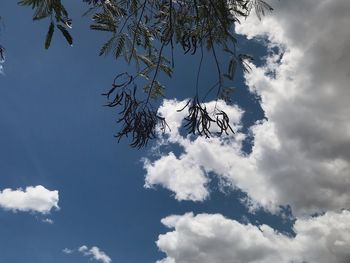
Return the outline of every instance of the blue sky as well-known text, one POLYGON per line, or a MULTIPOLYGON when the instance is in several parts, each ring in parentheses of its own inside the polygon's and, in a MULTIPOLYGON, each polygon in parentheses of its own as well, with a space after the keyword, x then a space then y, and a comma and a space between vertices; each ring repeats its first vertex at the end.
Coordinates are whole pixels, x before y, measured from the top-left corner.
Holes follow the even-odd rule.
MULTIPOLYGON (((160 262, 205 262, 198 255, 202 252, 208 262, 230 262, 227 258, 234 258, 238 262, 253 262, 254 255, 262 262, 287 262, 294 256, 296 260, 311 262, 347 262, 350 233, 336 225, 347 227, 348 209, 350 198, 344 186, 349 184, 350 158, 349 151, 349 92, 343 86, 350 79, 345 67, 350 61, 344 52, 349 41, 348 34, 334 34, 334 27, 345 32, 348 24, 342 9, 349 10, 350 6, 345 0, 333 5, 324 0, 324 5, 307 16, 302 10, 311 10, 310 1, 304 0, 297 6, 290 3, 276 3, 276 12, 259 23, 254 16, 236 29, 251 40, 239 38, 245 50, 258 58, 252 73, 244 78, 242 71, 234 84, 238 88, 233 98, 243 112, 235 125, 239 132, 232 142, 224 145, 219 139, 205 142, 198 140, 193 143, 174 134, 168 146, 161 148, 158 156, 149 148, 138 150, 130 148, 127 139, 117 143, 113 136, 117 129, 114 111, 102 106, 106 100, 101 94, 109 88, 113 77, 127 67, 122 61, 118 62, 109 57, 98 57, 98 51, 107 35, 88 30, 89 19, 80 17, 87 5, 79 2, 66 4, 73 19, 74 47, 69 47, 60 35, 56 34, 48 52, 43 46, 48 22, 31 22, 32 10, 17 6, 16 1, 2 0, 0 6, 4 25, 0 36, 1 44, 5 46, 7 59, 0 80, 0 190, 23 191, 30 186, 42 186, 49 191, 59 191, 58 209, 51 209, 50 213, 16 211, 5 208, 10 200, 1 201, 5 191, 0 194, 0 261, 8 263, 37 262, 88 262, 93 256, 92 247, 96 246, 115 262, 160 262), (170 182, 166 174, 177 174, 185 166, 200 172, 194 178, 211 180, 204 188, 197 182, 187 185, 181 174, 170 182), (336 16, 322 29, 340 41, 332 49, 322 35, 314 33, 322 23, 317 18, 328 10, 336 16), (265 50, 277 48, 283 57, 282 62, 272 55, 267 55, 267 62, 258 59, 268 54, 265 50), (321 226, 321 222, 332 222, 331 226, 325 223, 319 236, 305 231, 321 226), (251 154, 251 146, 242 140, 249 132, 256 142, 251 154), (251 230, 257 241, 264 234, 260 248, 249 239, 251 230), (227 230, 227 240, 222 240, 216 235, 221 228, 227 230), (230 253, 222 248, 214 248, 221 242, 231 244, 230 253), (198 234, 193 226, 211 229, 213 239, 202 229, 198 234), (193 198, 188 189, 207 191, 193 198), (283 241, 274 231, 271 235, 265 224, 282 233, 283 241), (306 37, 311 31, 319 42, 315 42, 306 37), (309 246, 318 239, 320 251, 309 246), (190 252, 180 245, 187 243, 194 247, 190 252), (167 159, 172 151, 176 154, 176 162, 167 159), (333 69, 321 66, 324 61, 332 63, 333 69), (270 42, 250 39, 263 36, 270 42), (264 117, 263 109, 268 121, 254 123, 264 117), (234 245, 242 242, 247 245, 244 249, 234 245), (338 126, 343 133, 334 132, 333 126, 338 126), (222 183, 227 183, 225 191, 219 190, 222 183), (288 15, 291 9, 301 17, 288 15), (145 188, 145 179, 154 189, 145 188), (241 230, 247 234, 236 240, 241 230), (277 71, 275 79, 267 73, 277 71), (202 158, 209 158, 207 163, 200 163, 202 158), (309 253, 297 247, 308 248, 309 253), (43 222, 49 218, 53 223, 43 222), (298 25, 301 31, 293 30, 298 25)), ((196 58, 176 52, 176 72, 171 80, 166 80, 168 99, 178 98, 180 107, 182 100, 193 95, 197 62, 196 58)), ((214 83, 216 77, 214 64, 207 60, 203 69, 202 83, 214 83)), ((164 115, 172 105, 163 103, 164 115)), ((230 108, 235 115, 239 108, 230 108)))

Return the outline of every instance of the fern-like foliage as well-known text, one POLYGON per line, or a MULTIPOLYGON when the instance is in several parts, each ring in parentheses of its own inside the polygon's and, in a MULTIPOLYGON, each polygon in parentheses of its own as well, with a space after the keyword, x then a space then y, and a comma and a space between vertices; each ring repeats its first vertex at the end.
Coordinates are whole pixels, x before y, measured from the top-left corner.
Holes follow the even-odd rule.
MULTIPOLYGON (((217 125, 220 131, 218 135, 232 131, 227 114, 216 107, 214 113, 210 116, 206 110, 203 101, 216 90, 215 97, 229 101, 233 89, 225 83, 233 80, 238 67, 242 67, 244 71, 250 71, 249 62, 252 58, 245 54, 238 54, 236 49, 237 41, 234 28, 236 23, 245 18, 254 10, 259 19, 268 11, 272 11, 272 7, 263 0, 90 0, 82 0, 90 5, 90 9, 84 14, 92 15, 93 23, 89 26, 93 30, 109 32, 110 36, 106 42, 101 48, 99 54, 104 55, 110 54, 117 59, 123 58, 128 63, 136 66, 136 73, 132 75, 126 73, 118 74, 110 90, 105 94, 108 99, 108 106, 118 108, 119 122, 122 130, 115 135, 119 139, 125 136, 132 136, 131 146, 138 147, 146 146, 148 140, 154 137, 157 124, 161 123, 163 130, 166 126, 165 120, 160 118, 153 109, 152 103, 158 98, 164 96, 165 90, 159 79, 161 73, 171 77, 174 67, 174 61, 173 50, 175 46, 180 46, 185 54, 193 55, 199 52, 201 54, 194 97, 187 105, 188 115, 185 120, 189 133, 209 137, 211 133, 209 128, 211 124, 217 125), (217 82, 202 95, 198 87, 201 66, 204 54, 213 56, 217 70, 217 82), (228 53, 227 61, 218 61, 217 52, 221 50, 228 53), (122 84, 115 84, 126 76, 130 80, 122 84), (137 85, 142 85, 143 89, 138 89, 137 85), (113 93, 115 98, 110 100, 113 93)), ((59 0, 22 0, 19 4, 30 6, 34 9, 34 20, 50 17, 51 21, 44 46, 49 47, 56 23, 58 28, 69 43, 73 43, 67 29, 71 22, 65 9, 59 0)))
POLYGON ((70 19, 67 11, 64 6, 61 2, 61 0, 22 0, 17 3, 23 6, 30 6, 34 10, 33 19, 35 21, 45 19, 49 17, 50 21, 48 29, 45 40, 45 48, 47 49, 50 47, 52 38, 55 30, 55 27, 59 29, 69 45, 73 45, 73 39, 69 32, 72 24, 72 20, 70 19))
MULTIPOLYGON (((94 7, 97 11, 93 16, 94 23, 90 26, 92 30, 110 31, 112 36, 101 49, 100 55, 105 55, 112 52, 116 59, 123 57, 129 63, 134 61, 137 66, 137 72, 133 79, 133 86, 137 78, 141 77, 146 95, 139 101, 143 105, 148 105, 151 100, 164 96, 164 86, 159 82, 158 77, 161 72, 171 77, 173 71, 174 59, 172 55, 168 58, 164 56, 164 50, 168 49, 171 55, 175 45, 181 46, 185 54, 193 55, 199 52, 212 55, 216 64, 218 77, 217 83, 203 96, 202 102, 212 90, 216 88, 216 97, 228 101, 233 90, 230 86, 225 86, 225 81, 233 81, 237 67, 241 66, 245 72, 250 70, 249 62, 253 59, 250 55, 242 54, 237 54, 236 48, 237 42, 234 30, 234 25, 246 17, 254 10, 259 19, 268 11, 272 11, 272 7, 262 0, 133 0, 111 0, 107 1, 94 3, 94 7), (222 68, 224 63, 219 63, 216 52, 220 49, 228 53, 227 69, 222 68)), ((197 82, 197 86, 194 97, 186 106, 189 115, 185 118, 185 126, 191 134, 210 137, 211 133, 210 125, 216 124, 220 131, 218 135, 234 131, 230 125, 228 115, 223 111, 216 108, 214 113, 210 115, 201 101, 197 82)), ((130 131, 134 140, 140 135, 130 131)), ((119 107, 123 105, 113 103, 108 106, 119 107)), ((120 135, 127 135, 125 127, 120 135)), ((131 123, 124 120, 124 127, 131 123)), ((199 67, 197 79, 199 79, 200 69, 199 67)), ((149 130, 150 135, 154 132, 149 130)))

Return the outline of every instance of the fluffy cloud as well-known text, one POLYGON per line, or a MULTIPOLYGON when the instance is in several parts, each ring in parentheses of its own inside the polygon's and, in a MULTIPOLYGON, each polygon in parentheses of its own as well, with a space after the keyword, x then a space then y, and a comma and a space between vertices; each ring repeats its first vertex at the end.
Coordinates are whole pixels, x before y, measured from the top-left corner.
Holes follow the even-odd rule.
POLYGON ((77 250, 85 256, 87 256, 94 260, 99 261, 103 263, 108 263, 112 262, 111 258, 104 252, 99 249, 98 247, 94 246, 89 249, 87 246, 83 245, 77 250))
POLYGON ((227 263, 235 262, 240 263, 261 263, 280 262, 284 263, 291 262, 344 263, 350 261, 350 211, 344 211, 340 213, 329 212, 316 218, 304 219, 297 220, 294 227, 295 237, 287 236, 277 232, 267 225, 256 226, 248 224, 241 224, 236 221, 228 219, 218 214, 200 214, 195 216, 191 213, 180 216, 170 216, 161 220, 164 225, 175 230, 159 236, 157 244, 160 250, 166 253, 167 257, 156 263, 210 263, 214 262, 227 263))
MULTIPOLYGON (((252 72, 246 75, 246 82, 251 92, 261 97, 261 105, 268 120, 257 123, 250 129, 255 141, 251 154, 247 155, 242 152, 242 134, 238 133, 236 138, 230 141, 214 138, 207 140, 200 138, 194 140, 181 136, 177 128, 180 124, 184 113, 177 113, 173 110, 185 102, 165 101, 159 112, 169 119, 172 126, 168 142, 175 143, 182 147, 183 151, 178 157, 173 153, 162 156, 156 161, 145 161, 146 177, 146 187, 158 184, 174 192, 177 199, 201 201, 208 197, 208 172, 214 172, 223 180, 247 193, 250 208, 262 207, 276 213, 281 205, 290 205, 295 216, 303 216, 325 211, 335 211, 350 207, 350 196, 348 192, 350 185, 350 90, 348 86, 350 79, 350 36, 348 15, 350 11, 350 2, 346 0, 331 1, 327 0, 314 1, 302 0, 297 3, 293 1, 274 2, 275 11, 260 22, 255 16, 251 16, 235 28, 238 32, 250 38, 259 38, 268 39, 268 47, 271 51, 264 66, 260 67, 252 67, 252 72)), ((230 107, 231 111, 236 113, 233 122, 239 123, 241 112, 237 107, 230 107)))
POLYGON ((59 209, 58 203, 59 199, 59 194, 57 190, 51 191, 40 185, 34 187, 32 186, 26 187, 26 190, 21 189, 13 190, 8 188, 0 191, 0 207, 6 210, 16 211, 31 212, 36 212, 40 213, 45 214, 49 213, 52 209, 59 209))
MULTIPOLYGON (((187 138, 181 136, 179 130, 183 119, 186 115, 185 111, 178 112, 177 110, 182 108, 187 101, 165 100, 159 110, 159 114, 166 117, 170 130, 168 130, 167 142, 176 143, 184 148, 187 154, 182 154, 179 158, 175 154, 171 152, 153 163, 146 159, 143 165, 147 171, 145 186, 149 188, 154 185, 159 184, 173 191, 177 200, 184 200, 201 201, 207 198, 209 194, 207 187, 209 180, 206 175, 210 170, 206 168, 208 163, 212 163, 213 166, 221 167, 220 161, 214 159, 211 152, 214 148, 219 150, 225 145, 217 138, 208 138, 210 139, 199 138, 193 141, 187 138), (210 144, 213 149, 206 147, 210 144)), ((237 107, 229 106, 222 101, 218 101, 217 108, 225 111, 228 115, 232 125, 235 130, 240 128, 239 123, 243 112, 237 107)), ((230 145, 239 151, 240 145, 244 137, 241 133, 235 138, 231 138, 230 145)), ((213 111, 215 106, 215 102, 211 102, 206 104, 209 113, 213 111)), ((160 144, 165 143, 165 141, 160 141, 160 144)), ((210 127, 214 131, 215 127, 210 127)))

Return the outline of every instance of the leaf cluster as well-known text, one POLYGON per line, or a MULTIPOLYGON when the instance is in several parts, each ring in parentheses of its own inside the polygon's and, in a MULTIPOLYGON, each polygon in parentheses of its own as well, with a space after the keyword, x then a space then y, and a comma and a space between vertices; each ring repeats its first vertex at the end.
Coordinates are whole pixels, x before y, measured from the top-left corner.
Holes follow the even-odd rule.
POLYGON ((73 45, 73 39, 69 31, 72 25, 72 21, 69 17, 67 10, 61 2, 61 0, 22 0, 17 3, 23 6, 30 6, 34 9, 33 20, 36 21, 48 18, 50 19, 50 23, 48 29, 45 41, 45 49, 49 49, 53 35, 56 27, 61 33, 64 37, 69 45, 73 45))
MULTIPOLYGON (((158 116, 152 103, 157 99, 164 96, 165 87, 160 81, 161 72, 171 78, 174 68, 174 49, 177 45, 183 50, 184 54, 193 55, 200 52, 201 56, 197 76, 197 81, 194 98, 186 107, 188 107, 188 115, 185 119, 189 133, 210 137, 210 124, 215 123, 221 131, 218 135, 232 131, 227 114, 216 107, 213 117, 209 117, 203 102, 212 91, 216 90, 216 99, 222 99, 229 102, 232 91, 231 85, 225 86, 226 81, 233 81, 238 67, 246 71, 250 70, 249 62, 253 59, 248 55, 238 53, 236 47, 235 24, 250 15, 253 9, 260 19, 267 11, 272 11, 272 7, 263 0, 82 0, 90 5, 90 9, 84 15, 92 15, 93 24, 89 25, 91 29, 110 33, 109 38, 101 48, 99 54, 104 55, 112 54, 115 59, 123 58, 127 63, 136 66, 136 74, 127 73, 117 74, 111 89, 105 94, 109 100, 114 93, 114 99, 106 105, 123 109, 118 112, 118 121, 121 125, 121 130, 116 136, 119 140, 125 136, 131 135, 132 139, 131 146, 138 147, 145 146, 150 138, 154 138, 156 126, 160 123, 163 130, 166 125, 165 121, 158 116), (201 97, 199 89, 200 72, 204 54, 213 58, 217 69, 217 82, 201 97), (217 54, 219 50, 227 53, 227 61, 219 61, 217 54), (115 83, 126 77, 129 81, 122 84, 115 83), (137 89, 137 85, 142 85, 144 89, 137 89)), ((68 14, 60 0, 21 0, 19 4, 30 6, 34 9, 34 20, 50 17, 51 21, 44 46, 49 48, 55 25, 62 33, 68 42, 72 44, 72 39, 67 29, 71 24, 68 14)))
MULTIPOLYGON (((216 64, 218 76, 218 81, 209 91, 210 93, 213 88, 217 88, 217 97, 228 101, 233 88, 224 86, 224 79, 232 81, 238 66, 242 67, 245 72, 250 70, 249 63, 253 58, 245 54, 237 54, 236 49, 237 40, 234 31, 234 23, 239 23, 241 19, 247 17, 254 9, 259 18, 267 11, 271 11, 272 7, 262 0, 167 0, 111 0, 94 3, 94 8, 96 12, 92 17, 94 22, 91 26, 92 30, 107 31, 111 33, 111 37, 103 46, 100 51, 100 55, 105 55, 111 53, 118 59, 122 56, 129 63, 133 61, 137 67, 137 75, 145 79, 144 90, 147 94, 146 105, 150 98, 154 99, 164 95, 164 88, 157 78, 160 71, 171 77, 174 65, 173 49, 176 44, 183 49, 184 53, 194 55, 200 50, 203 56, 204 50, 212 55, 216 64), (229 54, 228 67, 224 71, 218 60, 217 53, 218 48, 229 54), (170 49, 171 57, 168 59, 163 55, 166 48, 170 49)), ((188 132, 209 137, 210 133, 210 124, 215 123, 221 131, 220 135, 224 132, 232 131, 227 114, 218 108, 214 114, 216 120, 212 119, 198 99, 198 80, 195 98, 188 105, 188 115, 185 119, 188 132)), ((200 74, 200 67, 197 73, 200 74)))

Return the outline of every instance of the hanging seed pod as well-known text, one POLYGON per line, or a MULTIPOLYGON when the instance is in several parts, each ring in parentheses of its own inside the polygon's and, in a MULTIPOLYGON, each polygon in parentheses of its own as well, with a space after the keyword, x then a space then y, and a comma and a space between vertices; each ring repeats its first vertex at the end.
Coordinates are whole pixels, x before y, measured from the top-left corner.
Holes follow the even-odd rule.
POLYGON ((150 139, 156 138, 156 128, 159 127, 161 131, 165 132, 165 131, 168 126, 164 118, 157 115, 157 111, 153 109, 151 104, 137 99, 136 95, 137 87, 134 82, 134 78, 125 72, 116 76, 110 90, 102 95, 106 96, 108 99, 112 97, 114 98, 105 105, 109 107, 116 107, 120 109, 118 113, 119 117, 117 121, 121 126, 120 131, 115 136, 119 142, 122 138, 131 136, 131 141, 130 146, 138 148, 145 147, 150 139))
POLYGON ((225 112, 221 110, 216 113, 216 120, 210 117, 205 105, 202 102, 201 104, 196 96, 194 99, 188 101, 186 105, 182 109, 178 110, 178 112, 182 111, 188 107, 188 115, 184 118, 185 122, 186 122, 184 126, 190 134, 202 136, 209 138, 211 134, 210 128, 212 123, 214 123, 219 127, 220 131, 217 135, 222 135, 222 133, 229 134, 229 131, 234 132, 229 122, 229 117, 225 112))

